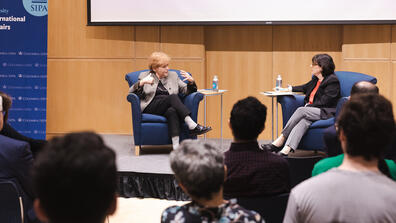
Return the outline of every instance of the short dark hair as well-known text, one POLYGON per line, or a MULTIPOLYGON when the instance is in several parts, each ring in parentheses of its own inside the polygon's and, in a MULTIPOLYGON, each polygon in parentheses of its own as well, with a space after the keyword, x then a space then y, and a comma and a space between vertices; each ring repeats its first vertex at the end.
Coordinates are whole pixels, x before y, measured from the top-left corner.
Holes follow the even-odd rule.
POLYGON ((325 77, 329 75, 334 73, 335 67, 335 65, 331 56, 327 54, 318 54, 312 57, 312 63, 315 63, 319 65, 322 69, 322 75, 325 77))
POLYGON ((378 94, 379 92, 379 91, 378 87, 374 84, 370 82, 366 81, 359 81, 354 84, 351 89, 351 93, 349 94, 353 95, 357 94, 366 93, 378 94))
POLYGON ((8 117, 9 113, 9 109, 11 108, 12 104, 12 100, 11 96, 5 93, 0 91, 0 95, 2 98, 2 106, 4 114, 4 122, 7 122, 8 117))
POLYGON ((209 200, 211 199, 214 193, 219 192, 224 182, 225 175, 224 164, 224 155, 219 149, 212 144, 204 141, 196 140, 184 140, 177 149, 170 154, 170 159, 171 167, 175 175, 176 180, 181 184, 182 184, 187 191, 187 193, 196 198, 203 198, 209 200))
POLYGON ((117 174, 114 151, 107 147, 100 136, 92 132, 70 133, 62 137, 57 137, 50 140, 38 157, 33 166, 33 187, 37 197, 40 201, 40 205, 51 222, 57 223, 76 222, 103 222, 114 200, 116 194, 117 182, 117 174))
POLYGON ((378 94, 358 94, 354 96, 344 105, 337 123, 338 123, 338 128, 343 131, 347 142, 346 149, 346 153, 352 156, 362 156, 367 160, 371 160, 375 158, 381 159, 386 147, 389 143, 394 134, 395 124, 391 102, 384 97, 378 94))
POLYGON ((257 98, 251 96, 244 99, 237 101, 234 105, 231 111, 230 118, 230 122, 233 134, 235 138, 243 140, 250 140, 257 139, 258 135, 264 130, 265 125, 267 110, 266 106, 261 103, 257 98))

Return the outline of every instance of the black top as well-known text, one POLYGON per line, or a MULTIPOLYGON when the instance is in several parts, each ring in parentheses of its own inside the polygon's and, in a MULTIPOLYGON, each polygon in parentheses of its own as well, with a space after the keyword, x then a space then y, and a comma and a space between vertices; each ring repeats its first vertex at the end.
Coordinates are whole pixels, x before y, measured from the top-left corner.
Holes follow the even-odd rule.
POLYGON ((316 76, 312 76, 312 79, 307 83, 303 85, 297 86, 293 86, 292 91, 295 92, 303 92, 305 95, 304 101, 307 107, 316 107, 321 109, 321 119, 327 119, 334 116, 336 109, 337 103, 340 97, 341 97, 340 92, 340 84, 338 79, 335 74, 330 74, 323 79, 314 97, 313 104, 308 104, 310 95, 313 90, 318 82, 318 78, 316 76))
POLYGON ((169 92, 168 91, 164 86, 161 81, 159 81, 156 91, 155 97, 161 95, 169 95, 169 92))

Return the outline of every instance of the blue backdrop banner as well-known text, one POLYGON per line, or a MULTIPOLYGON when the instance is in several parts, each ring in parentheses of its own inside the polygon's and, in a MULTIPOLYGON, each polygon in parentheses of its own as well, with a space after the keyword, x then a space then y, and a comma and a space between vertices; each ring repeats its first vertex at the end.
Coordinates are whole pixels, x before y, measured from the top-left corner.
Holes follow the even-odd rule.
POLYGON ((21 133, 32 138, 44 139, 46 134, 46 111, 47 69, 47 21, 48 7, 47 0, 9 0, 0 2, 0 8, 0 90, 12 96, 13 102, 8 122, 13 127, 21 133))

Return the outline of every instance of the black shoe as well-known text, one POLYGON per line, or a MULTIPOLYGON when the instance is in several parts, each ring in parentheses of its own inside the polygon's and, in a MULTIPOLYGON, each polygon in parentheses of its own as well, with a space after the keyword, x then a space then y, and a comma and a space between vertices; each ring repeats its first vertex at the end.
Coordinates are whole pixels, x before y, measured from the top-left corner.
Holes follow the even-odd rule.
POLYGON ((190 130, 189 129, 189 134, 192 135, 200 135, 208 132, 209 131, 213 129, 210 127, 208 127, 202 126, 198 124, 197 125, 194 129, 190 130))
POLYGON ((269 152, 273 152, 277 153, 282 150, 282 147, 278 147, 274 145, 271 143, 267 144, 263 144, 262 143, 261 148, 265 150, 265 149, 271 151, 269 152))
POLYGON ((278 154, 283 157, 289 157, 287 156, 291 153, 293 153, 296 152, 292 149, 291 149, 288 154, 287 154, 280 152, 278 154))

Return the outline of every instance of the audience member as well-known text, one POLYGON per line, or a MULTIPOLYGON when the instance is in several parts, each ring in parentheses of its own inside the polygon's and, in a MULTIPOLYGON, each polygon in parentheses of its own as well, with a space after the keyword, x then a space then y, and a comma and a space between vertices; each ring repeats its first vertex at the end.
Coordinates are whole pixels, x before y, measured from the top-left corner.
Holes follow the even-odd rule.
POLYGON ((177 150, 172 151, 170 158, 171 167, 179 184, 183 191, 187 193, 193 201, 183 206, 173 206, 168 208, 162 213, 161 222, 246 222, 264 222, 258 213, 244 209, 237 204, 235 199, 228 201, 223 199, 223 185, 226 175, 226 169, 224 162, 223 153, 212 145, 206 142, 195 140, 186 140, 182 142, 177 150))
MULTIPOLYGON (((315 164, 314 168, 312 172, 312 176, 314 176, 324 172, 334 167, 340 166, 344 157, 342 153, 340 142, 336 133, 335 125, 326 129, 324 133, 324 139, 327 150, 330 157, 322 160, 315 164)), ((352 87, 351 92, 351 97, 355 97, 356 95, 364 93, 375 94, 379 93, 378 87, 370 82, 365 81, 356 82, 352 87)), ((378 163, 379 170, 386 175, 392 179, 396 180, 396 163, 392 160, 388 160, 380 159, 378 163)), ((394 148, 396 144, 390 143, 386 148, 385 157, 389 158, 389 152, 394 148)), ((337 108, 336 117, 338 117, 339 113, 343 105, 348 99, 343 101, 343 103, 339 104, 337 108)), ((393 136, 393 142, 396 136, 393 136)))
POLYGON ((30 138, 25 136, 21 134, 17 131, 7 122, 8 120, 8 114, 12 104, 12 100, 10 96, 0 91, 0 96, 2 96, 3 100, 3 102, 8 109, 4 111, 4 124, 2 128, 0 128, 0 135, 3 135, 8 137, 11 138, 29 143, 32 152, 34 157, 36 157, 37 153, 45 146, 46 142, 46 140, 42 140, 30 138))
POLYGON ((338 119, 338 133, 345 156, 341 165, 315 177, 309 179, 293 188, 289 199, 284 222, 376 222, 396 222, 396 183, 381 173, 378 169, 377 162, 381 159, 386 146, 390 141, 394 133, 395 123, 391 103, 382 96, 375 94, 360 94, 352 97, 344 106, 338 119))
MULTIPOLYGON (((325 149, 329 157, 335 156, 343 153, 342 152, 340 141, 338 139, 336 132, 335 125, 333 125, 324 130, 324 136, 323 134, 325 145, 325 149)), ((354 84, 351 89, 350 95, 352 95, 349 97, 353 97, 353 95, 364 93, 371 93, 378 94, 379 90, 377 86, 370 82, 366 81, 359 81, 354 84)), ((342 101, 338 103, 336 110, 335 118, 337 118, 341 109, 344 104, 349 98, 343 98, 342 101)))
MULTIPOLYGON (((33 207, 33 198, 34 200, 33 191, 30 182, 30 173, 31 167, 33 163, 33 159, 31 151, 28 143, 10 138, 0 134, 0 179, 5 180, 12 181, 16 186, 22 195, 24 215, 28 222, 36 222, 38 221, 34 212, 33 207)), ((3 126, 4 120, 7 120, 8 111, 10 107, 10 102, 6 97, 0 96, 0 130, 3 126)))
POLYGON ((266 113, 267 108, 259 101, 253 97, 248 97, 235 103, 231 111, 229 125, 232 131, 234 138, 229 150, 225 154, 225 163, 227 167, 227 178, 224 185, 224 196, 229 197, 254 196, 262 196, 273 195, 288 192, 290 191, 290 178, 288 162, 284 158, 265 149, 261 149, 257 140, 259 134, 265 129, 266 113))
POLYGON ((34 202, 34 206, 38 217, 44 222, 59 223, 104 223, 106 216, 114 213, 116 209, 116 200, 117 176, 115 158, 115 153, 108 147, 104 143, 100 136, 94 133, 85 132, 83 133, 72 133, 62 137, 53 138, 39 155, 35 162, 33 169, 33 185, 37 198, 34 202))

